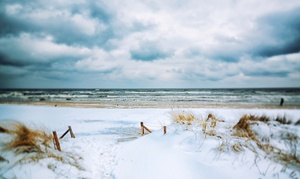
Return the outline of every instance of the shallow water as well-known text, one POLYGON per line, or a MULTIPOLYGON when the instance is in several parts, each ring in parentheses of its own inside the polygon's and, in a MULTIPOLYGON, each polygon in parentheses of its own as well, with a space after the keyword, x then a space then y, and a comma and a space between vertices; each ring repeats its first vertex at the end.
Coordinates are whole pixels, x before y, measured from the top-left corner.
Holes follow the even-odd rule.
POLYGON ((0 103, 19 103, 48 104, 73 105, 88 106, 88 105, 96 107, 176 107, 200 107, 204 106, 213 107, 225 106, 234 107, 240 106, 247 107, 260 107, 267 106, 272 107, 279 106, 282 97, 284 100, 284 106, 300 107, 300 88, 273 88, 261 89, 256 88, 254 89, 26 89, 0 90, 0 103))

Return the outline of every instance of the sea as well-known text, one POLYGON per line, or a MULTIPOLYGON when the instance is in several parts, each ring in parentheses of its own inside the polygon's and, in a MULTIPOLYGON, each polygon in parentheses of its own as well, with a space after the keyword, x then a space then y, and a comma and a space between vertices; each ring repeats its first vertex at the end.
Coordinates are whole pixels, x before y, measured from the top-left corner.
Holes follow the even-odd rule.
POLYGON ((89 104, 98 105, 104 107, 153 107, 177 107, 175 106, 182 107, 229 106, 279 106, 282 99, 283 99, 283 106, 288 106, 300 108, 300 88, 253 88, 231 89, 177 89, 171 88, 173 89, 0 89, 0 103, 28 103, 73 104, 89 104))

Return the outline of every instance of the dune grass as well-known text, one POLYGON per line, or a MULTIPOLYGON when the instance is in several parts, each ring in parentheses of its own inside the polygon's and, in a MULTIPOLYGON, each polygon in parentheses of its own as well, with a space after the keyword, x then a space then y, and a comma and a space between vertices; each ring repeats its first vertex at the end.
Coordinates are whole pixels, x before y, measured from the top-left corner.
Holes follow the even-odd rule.
POLYGON ((31 129, 24 124, 20 122, 12 121, 5 123, 5 127, 1 126, 0 127, 0 132, 8 134, 12 136, 12 140, 4 145, 4 150, 11 150, 15 152, 16 154, 27 153, 34 153, 32 152, 41 153, 45 153, 49 147, 50 149, 53 139, 52 135, 42 130, 37 130, 31 129))
POLYGON ((296 131, 290 130, 293 128, 288 128, 283 125, 297 125, 292 123, 292 120, 287 119, 285 116, 281 117, 279 116, 273 119, 264 115, 260 116, 248 115, 243 115, 240 119, 237 124, 232 127, 234 131, 233 136, 244 138, 244 147, 248 147, 247 142, 248 140, 254 141, 257 147, 254 151, 258 156, 259 151, 257 150, 263 151, 264 155, 270 159, 274 161, 278 162, 286 166, 290 165, 296 167, 300 167, 300 157, 297 153, 297 146, 299 146, 299 138, 295 132, 296 131), (272 124, 274 122, 278 124, 274 125, 281 130, 275 130, 276 128, 273 129, 274 131, 268 136, 262 136, 261 133, 256 131, 255 128, 258 126, 267 126, 271 132, 272 130, 272 124))
POLYGON ((203 116, 197 115, 192 112, 188 111, 173 111, 169 114, 171 114, 172 122, 187 126, 186 127, 186 130, 190 130, 188 129, 193 127, 191 126, 201 126, 202 132, 202 133, 206 138, 206 135, 216 136, 217 134, 215 129, 217 125, 218 122, 225 122, 222 120, 220 120, 216 118, 214 114, 210 113, 205 116, 203 116))
POLYGON ((186 111, 173 111, 169 114, 171 114, 173 122, 181 124, 192 125, 192 123, 199 120, 192 112, 186 111))
MULTIPOLYGON (((1 153, 13 153, 14 157, 21 158, 16 162, 22 164, 32 162, 38 162, 43 159, 47 159, 51 158, 64 164, 67 164, 75 167, 80 170, 84 170, 80 163, 81 157, 75 153, 67 152, 60 152, 55 149, 53 141, 53 137, 51 133, 46 130, 36 129, 31 128, 27 126, 23 123, 16 121, 4 121, 6 122, 1 122, 0 127, 0 135, 3 134, 2 136, 8 139, 1 143, 2 144, 0 150, 1 153)), ((48 167, 54 169, 53 167, 48 167)))
MULTIPOLYGON (((246 149, 252 151, 257 157, 264 158, 268 158, 271 160, 281 164, 286 167, 299 168, 300 166, 300 157, 298 153, 299 139, 296 132, 293 130, 293 126, 299 125, 299 120, 294 123, 285 116, 278 116, 274 118, 264 115, 258 115, 246 114, 241 116, 237 123, 227 129, 218 130, 219 123, 224 121, 217 118, 214 114, 210 113, 207 115, 199 117, 193 113, 179 111, 179 112, 172 112, 172 119, 175 123, 201 126, 204 139, 208 136, 214 137, 221 142, 214 150, 220 153, 229 153, 232 151, 237 154, 246 150, 246 149), (258 127, 264 127, 263 129, 270 131, 268 135, 265 135, 263 130, 258 127)), ((192 127, 190 127, 191 131, 192 127)))

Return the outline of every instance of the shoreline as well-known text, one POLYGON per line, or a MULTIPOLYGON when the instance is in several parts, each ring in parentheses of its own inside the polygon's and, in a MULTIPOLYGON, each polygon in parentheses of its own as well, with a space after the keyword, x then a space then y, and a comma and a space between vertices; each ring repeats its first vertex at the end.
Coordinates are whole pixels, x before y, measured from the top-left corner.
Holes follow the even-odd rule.
POLYGON ((277 105, 263 104, 227 104, 222 103, 216 104, 172 104, 174 105, 168 104, 134 104, 136 105, 128 104, 116 104, 106 103, 84 102, 46 102, 42 101, 44 102, 0 102, 0 106, 1 104, 14 105, 21 105, 40 106, 59 107, 63 107, 96 108, 116 108, 114 109, 121 108, 125 109, 146 108, 216 108, 222 108, 243 109, 300 109, 300 105, 288 105, 288 104, 281 106, 277 105))

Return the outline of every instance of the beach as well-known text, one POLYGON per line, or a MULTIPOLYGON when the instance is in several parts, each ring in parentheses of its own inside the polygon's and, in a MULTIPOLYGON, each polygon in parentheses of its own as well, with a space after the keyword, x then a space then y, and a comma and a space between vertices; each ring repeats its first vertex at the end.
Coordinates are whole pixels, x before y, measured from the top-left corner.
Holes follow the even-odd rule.
POLYGON ((123 104, 117 103, 107 103, 85 102, 4 102, 0 103, 0 104, 17 105, 24 105, 39 106, 60 107, 69 107, 90 108, 122 108, 126 109, 135 108, 170 108, 168 109, 177 108, 222 108, 243 109, 300 109, 300 105, 292 105, 288 104, 281 106, 278 105, 280 104, 245 104, 247 103, 241 104, 220 103, 210 104, 188 104, 184 103, 170 104, 163 104, 159 103, 155 104, 135 104, 135 105, 124 103, 123 104))
POLYGON ((90 0, 72 1, 41 1, 1 0, 0 9, 0 179, 70 179, 259 179, 300 179, 300 0, 274 1, 245 0, 209 1, 190 0, 186 1, 94 1, 90 0))
MULTIPOLYGON (((295 125, 300 118, 300 110, 279 108, 274 109, 258 108, 231 108, 225 107, 203 108, 138 108, 134 107, 128 108, 100 108, 75 106, 31 105, 0 104, 0 124, 4 125, 11 120, 21 122, 33 128, 42 129, 50 133, 55 130, 60 137, 71 125, 76 138, 71 138, 68 133, 60 142, 62 152, 56 151, 51 143, 51 151, 56 155, 63 157, 62 161, 47 156, 35 162, 25 158, 32 153, 17 155, 12 151, 2 151, 1 156, 4 160, 0 162, 0 176, 4 178, 39 178, 43 176, 47 178, 149 178, 197 178, 201 177, 208 178, 282 178, 299 177, 299 164, 288 165, 274 160, 266 154, 257 155, 245 147, 239 152, 235 152, 229 148, 221 152, 216 152, 218 147, 226 140, 230 143, 241 139, 234 138, 230 139, 230 128, 236 124, 243 115, 248 114, 273 118, 286 116, 292 123, 268 128, 269 125, 260 124, 259 133, 269 136, 273 133, 283 133, 289 131, 300 137, 299 125, 295 125), (188 125, 174 123, 172 117, 174 113, 192 115, 200 119, 206 119, 208 114, 213 114, 219 121, 216 127, 217 136, 204 136, 200 126, 196 124, 188 125), (141 137, 140 121, 153 132, 141 137), (166 126, 167 134, 163 134, 163 126, 166 126)), ((298 157, 300 145, 297 141, 296 149, 298 157)), ((277 146, 281 147, 285 144, 275 141, 277 146)), ((0 132, 0 138, 7 136, 0 132)))

